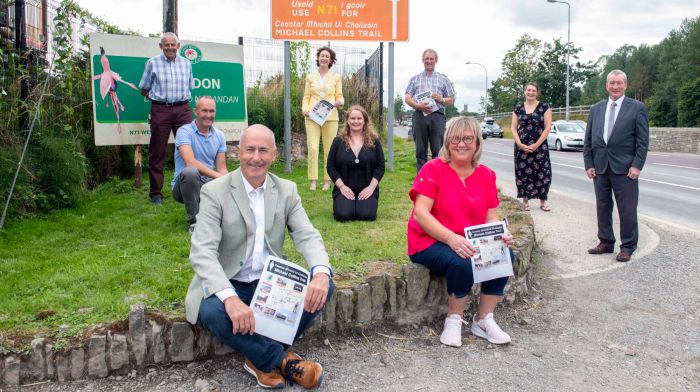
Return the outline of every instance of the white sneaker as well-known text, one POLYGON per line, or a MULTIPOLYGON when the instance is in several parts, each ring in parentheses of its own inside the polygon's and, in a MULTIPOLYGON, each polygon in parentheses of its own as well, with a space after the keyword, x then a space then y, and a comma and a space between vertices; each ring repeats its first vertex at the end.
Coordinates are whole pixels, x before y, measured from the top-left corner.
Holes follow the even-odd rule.
POLYGON ((494 320, 493 313, 489 313, 481 321, 476 321, 476 315, 475 313, 471 327, 471 331, 474 335, 485 339, 494 344, 504 344, 512 342, 510 336, 501 329, 494 320))
POLYGON ((461 316, 454 314, 448 316, 445 320, 444 328, 440 338, 441 343, 450 346, 457 347, 461 347, 462 343, 462 336, 461 332, 463 320, 461 316))

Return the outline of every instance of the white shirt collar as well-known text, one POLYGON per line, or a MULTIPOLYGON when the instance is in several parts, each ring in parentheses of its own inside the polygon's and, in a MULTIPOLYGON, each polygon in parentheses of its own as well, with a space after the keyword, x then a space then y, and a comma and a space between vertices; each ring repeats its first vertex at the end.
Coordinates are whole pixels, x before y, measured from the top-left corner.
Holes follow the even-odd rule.
POLYGON ((613 101, 612 98, 609 97, 608 104, 609 107, 611 103, 614 102, 616 103, 618 107, 621 106, 622 103, 625 97, 624 93, 623 95, 618 98, 617 100, 613 101))
POLYGON ((250 194, 253 191, 262 188, 263 192, 266 190, 267 180, 267 176, 261 187, 257 188, 255 188, 249 183, 245 177, 241 173, 241 175, 246 192, 246 194, 250 194))

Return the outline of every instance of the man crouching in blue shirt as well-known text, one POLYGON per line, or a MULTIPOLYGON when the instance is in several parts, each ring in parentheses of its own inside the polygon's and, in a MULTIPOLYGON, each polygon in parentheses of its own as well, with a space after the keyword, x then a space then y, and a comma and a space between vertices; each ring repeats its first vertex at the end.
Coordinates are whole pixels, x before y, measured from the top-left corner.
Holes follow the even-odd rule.
POLYGON ((210 96, 203 96, 197 102, 194 111, 196 119, 192 122, 179 128, 176 138, 175 151, 175 174, 172 182, 173 198, 178 202, 185 204, 190 234, 194 229, 196 221, 196 216, 199 211, 200 191, 202 185, 213 179, 227 174, 225 155, 226 149, 226 142, 224 134, 213 126, 216 112, 216 104, 210 96))

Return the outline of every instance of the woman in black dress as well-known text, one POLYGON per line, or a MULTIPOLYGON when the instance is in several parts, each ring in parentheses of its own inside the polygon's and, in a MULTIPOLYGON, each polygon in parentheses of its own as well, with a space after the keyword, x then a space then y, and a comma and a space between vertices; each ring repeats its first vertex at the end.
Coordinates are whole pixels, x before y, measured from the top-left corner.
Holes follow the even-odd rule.
POLYGON ((545 211, 550 211, 550 207, 546 203, 552 176, 547 140, 547 136, 550 131, 552 123, 552 117, 549 105, 538 101, 539 88, 537 84, 531 82, 526 84, 524 92, 525 100, 523 104, 516 105, 513 112, 511 130, 515 143, 514 154, 515 174, 517 190, 517 197, 523 199, 525 211, 530 211, 529 199, 540 199, 540 210, 545 211))
POLYGON ((378 136, 373 127, 366 111, 362 106, 356 105, 349 108, 345 116, 345 124, 343 130, 339 136, 335 138, 331 146, 327 162, 327 171, 335 185, 333 191, 333 214, 336 221, 342 221, 361 220, 372 221, 376 219, 379 193, 378 184, 382 179, 385 168, 385 162, 382 148, 378 136))

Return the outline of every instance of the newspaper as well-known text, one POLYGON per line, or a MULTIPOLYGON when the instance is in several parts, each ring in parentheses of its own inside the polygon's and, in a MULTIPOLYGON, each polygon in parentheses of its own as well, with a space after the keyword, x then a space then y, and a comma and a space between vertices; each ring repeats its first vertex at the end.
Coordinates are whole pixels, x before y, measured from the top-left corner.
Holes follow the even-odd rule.
POLYGON ((430 109, 430 113, 423 112, 424 117, 440 109, 435 101, 432 97, 432 91, 428 90, 422 92, 415 95, 414 99, 418 102, 428 105, 429 109, 430 109))
POLYGON ((334 107, 333 103, 326 100, 320 100, 312 109, 309 114, 309 118, 315 122, 320 126, 324 124, 327 118, 330 114, 334 107))
POLYGON ((264 266, 262 274, 252 300, 251 305, 255 319, 255 332, 279 342, 291 345, 296 334, 304 308, 304 304, 310 273, 302 267, 282 259, 270 256, 264 266))
POLYGON ((507 231, 505 222, 502 221, 467 227, 465 229, 465 235, 467 239, 475 249, 475 253, 471 258, 474 281, 476 283, 513 275, 512 262, 510 252, 502 239, 503 236, 507 231))

